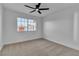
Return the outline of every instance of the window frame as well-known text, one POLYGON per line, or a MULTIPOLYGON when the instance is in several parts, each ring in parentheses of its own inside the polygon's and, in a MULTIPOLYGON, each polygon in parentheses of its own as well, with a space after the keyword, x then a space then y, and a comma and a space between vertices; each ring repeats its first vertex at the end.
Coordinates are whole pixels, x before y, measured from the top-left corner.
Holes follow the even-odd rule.
POLYGON ((25 27, 26 26, 26 28, 24 28, 24 30, 22 32, 33 32, 37 30, 37 23, 36 20, 33 20, 33 19, 28 19, 23 17, 17 17, 17 31, 20 32, 20 30, 19 27, 21 24, 24 24, 23 26, 25 27), (30 26, 29 25, 31 25, 32 29, 29 28, 30 26), (27 24, 25 25, 25 23, 27 24), (27 20, 27 21, 24 21, 27 20), (20 24, 20 23, 22 23, 20 24), (24 19, 24 20, 23 20, 24 19), (35 25, 34 25, 35 24, 35 25), (27 30, 26 30, 27 29, 27 30))

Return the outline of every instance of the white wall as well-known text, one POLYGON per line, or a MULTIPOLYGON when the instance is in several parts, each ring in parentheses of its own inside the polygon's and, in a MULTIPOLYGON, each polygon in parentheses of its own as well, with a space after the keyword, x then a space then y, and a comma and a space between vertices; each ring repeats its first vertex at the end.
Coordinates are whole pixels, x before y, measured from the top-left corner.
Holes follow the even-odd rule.
POLYGON ((79 25, 78 25, 79 23, 75 23, 78 22, 79 22, 78 19, 79 19, 78 15, 79 17, 79 7, 72 7, 70 8, 69 6, 69 8, 58 12, 53 14, 53 13, 49 16, 44 18, 44 19, 29 15, 22 13, 21 13, 14 11, 4 8, 3 19, 2 28, 3 26, 3 32, 2 30, 3 34, 3 38, 2 42, 5 44, 13 43, 21 41, 25 41, 29 40, 43 37, 51 41, 52 41, 65 45, 69 47, 74 48, 79 50, 79 38, 78 34, 79 34, 78 28, 79 30, 79 25), (35 32, 28 32, 18 33, 17 30, 16 23, 16 19, 18 16, 22 16, 29 19, 29 18, 33 19, 37 21, 37 31, 35 32))
POLYGON ((76 21, 79 19, 78 15, 79 17, 79 10, 78 12, 79 8, 79 7, 75 6, 77 7, 68 7, 70 8, 57 12, 59 13, 54 13, 53 15, 53 13, 49 16, 45 18, 44 19, 44 32, 43 30, 44 34, 43 32, 44 38, 45 38, 51 41, 57 42, 57 43, 65 45, 72 48, 77 49, 79 50, 79 34, 78 36, 79 33, 79 21, 76 21), (78 22, 77 24, 74 22, 78 22), (77 13, 77 15, 74 14, 77 13), (75 36, 76 39, 74 39, 75 36), (73 18, 76 17, 78 18, 73 18))
POLYGON ((3 13, 3 8, 1 3, 0 6, 0 50, 2 46, 2 25, 3 13))
POLYGON ((40 18, 33 16, 22 13, 21 13, 14 11, 4 8, 4 15, 3 19, 4 17, 3 22, 3 43, 6 44, 13 43, 17 42, 30 40, 38 38, 41 38, 42 36, 42 18, 40 18), (17 25, 16 20, 17 22, 17 17, 24 17, 29 19, 33 19, 36 20, 37 24, 37 30, 34 32, 21 32, 23 33, 17 32, 17 25))

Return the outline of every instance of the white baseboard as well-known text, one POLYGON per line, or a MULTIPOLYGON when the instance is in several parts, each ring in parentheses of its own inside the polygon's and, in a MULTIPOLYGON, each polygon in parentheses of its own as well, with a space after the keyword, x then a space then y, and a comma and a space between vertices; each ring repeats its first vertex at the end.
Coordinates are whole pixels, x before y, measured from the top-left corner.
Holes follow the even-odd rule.
POLYGON ((20 39, 16 41, 13 41, 4 43, 4 45, 12 44, 21 42, 33 40, 40 38, 42 37, 37 37, 39 38, 35 37, 37 38, 32 38, 27 40, 25 39, 20 39))
POLYGON ((53 40, 49 39, 50 38, 45 38, 46 40, 57 43, 64 46, 77 50, 79 50, 79 48, 74 47, 71 45, 66 44, 66 43, 53 40))

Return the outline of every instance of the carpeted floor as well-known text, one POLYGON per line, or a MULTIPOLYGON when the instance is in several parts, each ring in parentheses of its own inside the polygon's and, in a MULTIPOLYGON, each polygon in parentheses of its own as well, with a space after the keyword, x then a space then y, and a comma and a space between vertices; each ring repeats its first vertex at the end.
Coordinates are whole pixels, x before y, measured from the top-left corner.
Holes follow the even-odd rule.
POLYGON ((49 41, 44 39, 36 39, 34 40, 28 41, 20 43, 13 44, 7 45, 5 45, 0 53, 1 56, 79 56, 79 51, 69 48, 59 44, 52 42, 49 41))

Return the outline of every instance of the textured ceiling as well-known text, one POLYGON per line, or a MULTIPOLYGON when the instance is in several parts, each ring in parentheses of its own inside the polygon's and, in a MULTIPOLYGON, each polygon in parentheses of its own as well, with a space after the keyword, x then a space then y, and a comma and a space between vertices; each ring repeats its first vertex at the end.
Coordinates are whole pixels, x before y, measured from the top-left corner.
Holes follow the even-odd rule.
POLYGON ((73 6, 77 4, 72 3, 68 4, 70 3, 42 3, 40 7, 41 8, 46 8, 44 7, 49 8, 51 8, 49 10, 45 10, 44 12, 44 10, 40 12, 42 12, 42 14, 37 13, 39 12, 30 13, 28 13, 34 9, 31 9, 27 7, 23 6, 26 5, 28 5, 34 7, 36 7, 34 6, 38 3, 6 3, 2 5, 4 5, 4 7, 5 7, 9 9, 10 9, 21 12, 32 15, 41 17, 49 15, 49 14, 59 10, 61 10, 70 6, 73 6))

